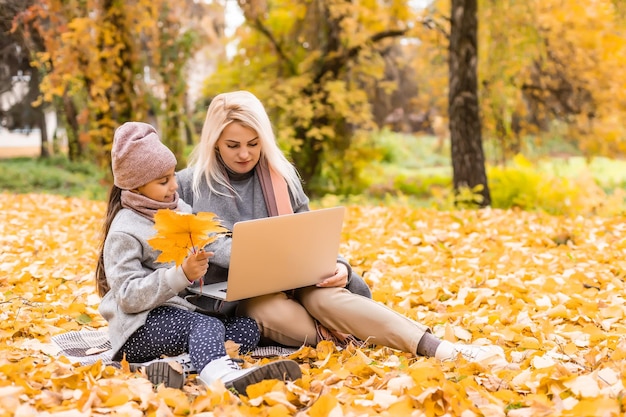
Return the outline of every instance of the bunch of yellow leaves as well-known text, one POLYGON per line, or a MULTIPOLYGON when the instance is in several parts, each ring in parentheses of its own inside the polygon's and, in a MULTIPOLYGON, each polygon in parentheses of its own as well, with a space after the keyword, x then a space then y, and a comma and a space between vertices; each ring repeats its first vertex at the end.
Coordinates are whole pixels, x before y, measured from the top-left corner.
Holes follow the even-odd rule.
POLYGON ((156 261, 165 263, 174 261, 177 266, 182 264, 185 257, 217 239, 219 234, 228 231, 220 223, 215 213, 207 212, 201 212, 196 214, 179 212, 167 209, 162 209, 157 211, 154 217, 157 234, 147 241, 153 249, 161 251, 156 261))

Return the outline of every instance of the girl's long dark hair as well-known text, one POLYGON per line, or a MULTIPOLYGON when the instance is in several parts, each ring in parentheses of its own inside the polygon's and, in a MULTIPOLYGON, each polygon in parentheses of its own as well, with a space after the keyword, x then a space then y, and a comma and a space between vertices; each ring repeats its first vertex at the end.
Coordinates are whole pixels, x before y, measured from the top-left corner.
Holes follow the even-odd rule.
POLYGON ((102 228, 101 241, 99 247, 99 252, 95 274, 95 282, 97 291, 100 297, 103 297, 110 289, 106 276, 104 266, 104 244, 112 222, 117 213, 122 209, 121 200, 121 189, 114 185, 113 185, 109 193, 107 210, 105 220, 102 228))

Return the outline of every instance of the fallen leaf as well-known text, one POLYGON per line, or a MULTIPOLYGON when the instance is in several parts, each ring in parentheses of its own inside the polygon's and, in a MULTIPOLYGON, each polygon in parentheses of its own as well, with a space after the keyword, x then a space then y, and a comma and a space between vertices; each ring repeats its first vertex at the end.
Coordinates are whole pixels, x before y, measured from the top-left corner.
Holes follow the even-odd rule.
MULTIPOLYGON (((51 336, 73 330, 104 330, 108 323, 96 312, 101 299, 95 292, 93 275, 102 222, 106 211, 106 203, 47 195, 19 195, 0 193, 0 407, 7 415, 98 416, 192 416, 253 415, 273 417, 317 415, 327 417, 382 415, 524 417, 529 416, 620 415, 624 386, 623 371, 626 363, 626 300, 622 291, 626 277, 626 216, 587 216, 567 217, 514 210, 453 210, 447 212, 401 205, 348 206, 340 252, 371 287, 374 300, 431 328, 435 336, 471 344, 496 343, 504 348, 512 366, 441 361, 379 346, 337 348, 332 343, 304 346, 288 357, 299 362, 303 377, 294 382, 264 381, 249 388, 253 405, 246 396, 233 395, 222 383, 207 387, 192 374, 181 390, 152 385, 140 372, 131 372, 127 360, 117 367, 100 363, 84 366, 52 349, 51 336), (566 245, 550 245, 550 237, 565 229, 574 239, 566 245)), ((226 351, 245 360, 244 367, 263 365, 271 360, 253 358, 227 342, 226 351)))

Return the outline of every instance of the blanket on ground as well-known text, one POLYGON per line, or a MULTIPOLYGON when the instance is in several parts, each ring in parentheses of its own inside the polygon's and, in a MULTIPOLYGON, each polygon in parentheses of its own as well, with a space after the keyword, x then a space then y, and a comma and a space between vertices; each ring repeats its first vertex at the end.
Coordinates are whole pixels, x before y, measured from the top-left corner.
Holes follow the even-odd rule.
MULTIPOLYGON (((79 331, 72 331, 52 336, 52 341, 59 349, 57 356, 64 356, 74 363, 79 363, 82 365, 87 365, 92 364, 100 360, 104 364, 120 367, 120 363, 112 360, 111 344, 106 330, 81 330, 79 331)), ((282 357, 287 356, 297 351, 295 348, 287 348, 279 346, 260 346, 250 353, 251 356, 256 358, 267 357, 282 357)))

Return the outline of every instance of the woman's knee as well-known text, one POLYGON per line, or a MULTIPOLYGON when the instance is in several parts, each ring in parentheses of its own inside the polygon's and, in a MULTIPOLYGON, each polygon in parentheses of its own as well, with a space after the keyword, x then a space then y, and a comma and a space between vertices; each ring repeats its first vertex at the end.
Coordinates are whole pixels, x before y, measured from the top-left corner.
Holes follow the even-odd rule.
POLYGON ((297 301, 288 297, 283 293, 266 296, 257 297, 241 302, 238 308, 237 314, 251 317, 256 321, 263 337, 268 338, 282 344, 289 345, 300 345, 305 342, 310 343, 315 343, 316 337, 315 325, 313 319, 302 305, 297 301))
POLYGON ((283 293, 276 293, 263 296, 256 297, 242 301, 237 308, 237 315, 250 317, 255 320, 263 334, 267 328, 282 328, 285 324, 285 320, 289 320, 296 319, 307 312, 294 300, 289 298, 283 293))
POLYGON ((332 314, 337 304, 342 302, 336 298, 342 296, 344 292, 350 294, 346 289, 335 287, 324 288, 316 287, 309 287, 302 290, 298 293, 298 299, 307 311, 316 317, 322 317, 328 314, 332 314))
POLYGON ((258 317, 265 317, 269 315, 279 314, 285 308, 285 304, 289 301, 284 293, 275 293, 243 300, 237 305, 236 314, 239 316, 247 316, 253 318, 258 322, 258 317))

